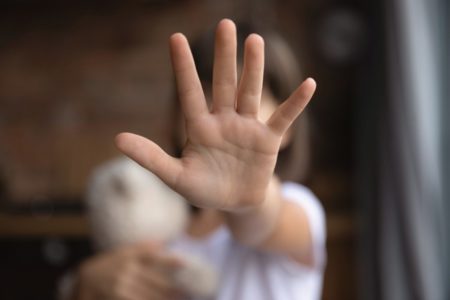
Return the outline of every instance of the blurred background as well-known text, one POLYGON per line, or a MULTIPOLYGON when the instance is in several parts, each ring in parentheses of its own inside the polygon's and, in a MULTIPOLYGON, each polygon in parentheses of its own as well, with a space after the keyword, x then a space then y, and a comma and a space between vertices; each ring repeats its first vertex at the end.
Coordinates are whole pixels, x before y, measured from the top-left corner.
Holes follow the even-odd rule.
POLYGON ((449 5, 447 0, 338 0, 240 0, 55 1, 11 0, 0 3, 0 299, 54 299, 58 279, 93 252, 89 239, 89 229, 83 213, 83 194, 90 171, 97 165, 119 155, 112 143, 117 132, 128 131, 146 135, 168 149, 171 143, 173 95, 172 75, 168 50, 168 37, 179 30, 191 38, 214 25, 223 17, 262 23, 279 31, 294 49, 304 75, 314 77, 318 83, 318 91, 309 107, 312 150, 311 170, 302 181, 316 193, 327 211, 328 259, 322 299, 450 299, 449 226, 450 209, 449 158, 450 154, 449 53, 449 5))

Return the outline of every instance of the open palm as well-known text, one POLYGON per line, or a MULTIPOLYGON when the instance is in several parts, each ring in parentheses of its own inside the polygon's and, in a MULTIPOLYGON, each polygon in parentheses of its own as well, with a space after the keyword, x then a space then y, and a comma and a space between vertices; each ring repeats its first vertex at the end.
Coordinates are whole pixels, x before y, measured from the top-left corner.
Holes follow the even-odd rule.
POLYGON ((299 115, 314 93, 316 83, 311 79, 307 80, 283 103, 277 109, 266 123, 259 122, 258 117, 262 91, 264 66, 264 42, 260 36, 253 34, 247 38, 245 45, 243 70, 239 85, 237 79, 236 52, 236 28, 231 20, 224 20, 219 23, 216 34, 214 67, 213 74, 213 98, 211 111, 207 106, 202 88, 187 40, 182 34, 176 33, 170 38, 172 63, 176 78, 179 97, 186 122, 187 141, 180 159, 171 157, 153 142, 143 137, 128 133, 121 133, 116 138, 116 144, 121 151, 158 176, 167 184, 183 196, 193 205, 232 211, 257 205, 265 199, 266 190, 273 173, 282 137, 294 120, 299 115))

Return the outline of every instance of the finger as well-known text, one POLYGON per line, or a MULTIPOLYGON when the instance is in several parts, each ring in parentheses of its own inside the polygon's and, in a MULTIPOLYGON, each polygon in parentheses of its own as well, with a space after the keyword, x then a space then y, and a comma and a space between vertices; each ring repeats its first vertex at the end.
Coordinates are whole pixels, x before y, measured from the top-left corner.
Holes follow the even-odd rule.
POLYGON ((165 300, 168 298, 163 296, 164 294, 148 285, 148 283, 144 281, 137 276, 134 275, 127 278, 123 283, 120 291, 117 296, 118 299, 131 300, 146 300, 150 299, 161 300, 165 300))
POLYGON ((121 133, 116 136, 115 143, 119 150, 145 168, 152 172, 168 185, 174 188, 178 177, 181 172, 182 166, 178 159, 172 157, 166 153, 155 143, 141 136, 129 133, 121 133))
POLYGON ((170 275, 159 272, 154 268, 147 268, 146 266, 140 265, 140 266, 133 275, 128 278, 133 280, 135 283, 136 290, 139 290, 141 294, 147 295, 147 299, 155 299, 152 297, 158 297, 162 299, 174 299, 170 296, 177 293, 175 286, 171 279, 170 275))
POLYGON ((216 33, 214 58, 213 79, 213 111, 219 111, 222 109, 235 109, 236 92, 237 84, 236 57, 237 48, 236 33, 236 26, 231 20, 225 19, 218 24, 216 33))
POLYGON ((183 266, 183 261, 176 256, 172 254, 168 254, 161 251, 155 252, 142 252, 140 258, 143 263, 149 266, 154 266, 162 270, 171 271, 179 268, 183 266))
POLYGON ((183 262, 181 258, 167 251, 163 244, 151 241, 136 245, 134 249, 136 257, 140 260, 141 263, 150 266, 156 266, 162 269, 167 270, 171 270, 176 269, 183 266, 183 262))
POLYGON ((162 242, 161 242, 153 240, 150 241, 146 241, 135 244, 128 246, 129 254, 133 257, 138 257, 138 258, 156 254, 157 253, 162 251, 163 247, 164 246, 162 242))
POLYGON ((241 114, 257 117, 262 93, 264 70, 264 41, 262 37, 256 34, 251 34, 246 40, 244 54, 244 64, 238 92, 237 103, 237 111, 241 114))
POLYGON ((181 33, 177 33, 171 36, 170 41, 171 54, 172 64, 177 86, 178 94, 183 112, 187 120, 191 119, 208 112, 208 110, 200 81, 196 69, 194 61, 187 39, 181 33))
POLYGON ((165 274, 153 268, 141 268, 137 275, 140 281, 142 281, 145 285, 162 294, 167 295, 174 294, 177 292, 176 287, 174 283, 170 274, 165 274))
POLYGON ((316 82, 311 78, 306 79, 288 99, 282 103, 272 115, 268 121, 267 124, 270 128, 278 134, 283 135, 294 121, 304 109, 312 97, 316 88, 316 82))

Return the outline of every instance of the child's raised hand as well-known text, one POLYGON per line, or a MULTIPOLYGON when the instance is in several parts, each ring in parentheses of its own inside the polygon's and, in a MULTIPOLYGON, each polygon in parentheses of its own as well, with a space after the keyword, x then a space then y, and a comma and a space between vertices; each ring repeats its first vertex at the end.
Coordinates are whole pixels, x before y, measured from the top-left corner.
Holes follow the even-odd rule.
POLYGON ((262 92, 264 64, 264 43, 262 38, 255 34, 250 35, 245 42, 244 63, 239 86, 237 80, 236 51, 236 28, 231 20, 224 20, 219 23, 216 34, 211 112, 208 108, 187 40, 181 33, 174 34, 170 40, 172 61, 177 83, 178 93, 185 119, 187 139, 181 159, 173 158, 163 151, 158 145, 143 137, 128 133, 121 133, 116 138, 117 147, 124 153, 155 174, 192 204, 199 207, 220 209, 230 211, 238 211, 243 208, 255 206, 263 202, 268 185, 273 173, 282 137, 292 123, 311 99, 315 89, 315 82, 311 79, 306 80, 284 103, 280 105, 267 122, 263 123, 258 120, 258 115, 262 92))

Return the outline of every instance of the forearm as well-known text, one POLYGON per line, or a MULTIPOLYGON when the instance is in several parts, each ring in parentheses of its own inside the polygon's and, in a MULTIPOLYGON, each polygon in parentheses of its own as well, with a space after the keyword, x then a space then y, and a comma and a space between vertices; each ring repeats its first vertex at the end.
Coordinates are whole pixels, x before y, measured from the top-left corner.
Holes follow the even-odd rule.
POLYGON ((273 177, 267 191, 265 201, 258 207, 241 213, 237 212, 229 213, 225 214, 227 224, 235 239, 244 245, 277 252, 285 254, 304 264, 311 264, 313 260, 312 257, 312 240, 309 221, 303 208, 283 198, 280 185, 276 177, 273 177))

